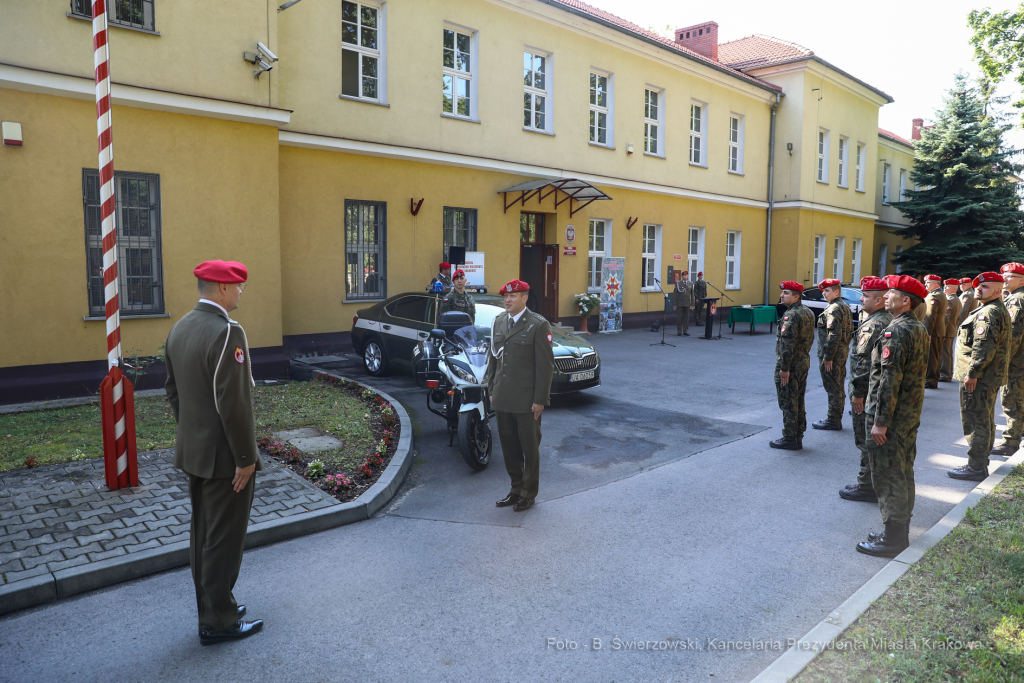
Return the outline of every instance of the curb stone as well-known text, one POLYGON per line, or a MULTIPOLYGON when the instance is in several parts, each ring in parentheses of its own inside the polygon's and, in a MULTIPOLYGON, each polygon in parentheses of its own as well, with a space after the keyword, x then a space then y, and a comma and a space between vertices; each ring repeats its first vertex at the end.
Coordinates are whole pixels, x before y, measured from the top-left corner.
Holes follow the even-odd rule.
POLYGON ((882 569, 836 609, 814 627, 801 639, 753 679, 750 683, 784 683, 793 679, 802 672, 827 645, 837 638, 878 599, 930 549, 952 531, 966 515, 967 510, 974 507, 1000 483, 1017 466, 1024 463, 1024 449, 1003 463, 982 482, 972 490, 940 520, 899 555, 888 562, 882 569))
MULTIPOLYGON (((301 364, 303 368, 349 381, 374 391, 390 403, 399 418, 401 431, 395 455, 376 483, 360 495, 356 500, 248 526, 245 544, 246 550, 260 546, 322 531, 367 519, 391 501, 403 482, 413 460, 413 430, 408 413, 395 399, 373 387, 332 372, 301 364)), ((176 543, 43 574, 9 584, 0 585, 0 615, 189 564, 189 542, 176 543)))

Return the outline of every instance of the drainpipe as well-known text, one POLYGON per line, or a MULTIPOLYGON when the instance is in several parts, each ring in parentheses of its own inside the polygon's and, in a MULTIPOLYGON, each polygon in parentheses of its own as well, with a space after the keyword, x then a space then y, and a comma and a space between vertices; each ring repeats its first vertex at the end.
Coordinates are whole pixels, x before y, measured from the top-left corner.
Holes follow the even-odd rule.
POLYGON ((766 232, 765 265, 764 304, 770 305, 770 289, 769 277, 772 223, 773 205, 773 178, 776 120, 776 113, 780 100, 780 94, 776 94, 776 100, 772 107, 771 114, 769 148, 768 184, 767 189, 768 202, 766 232))

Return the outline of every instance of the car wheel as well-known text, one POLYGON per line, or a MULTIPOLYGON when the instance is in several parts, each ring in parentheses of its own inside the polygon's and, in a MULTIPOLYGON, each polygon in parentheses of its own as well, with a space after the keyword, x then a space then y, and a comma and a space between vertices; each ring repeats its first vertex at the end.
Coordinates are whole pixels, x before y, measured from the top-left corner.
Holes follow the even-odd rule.
POLYGON ((386 353, 381 342, 375 338, 371 338, 366 344, 363 350, 363 354, 364 366, 370 375, 379 377, 385 375, 388 371, 389 365, 386 353))

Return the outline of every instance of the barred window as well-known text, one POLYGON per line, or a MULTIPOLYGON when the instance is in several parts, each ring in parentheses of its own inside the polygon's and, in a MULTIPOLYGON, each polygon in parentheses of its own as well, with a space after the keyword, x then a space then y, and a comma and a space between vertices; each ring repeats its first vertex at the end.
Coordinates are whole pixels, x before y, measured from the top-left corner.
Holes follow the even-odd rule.
POLYGON ((448 260, 448 249, 452 246, 464 246, 467 252, 477 251, 477 210, 451 207, 443 207, 443 251, 445 260, 448 260))
MULTIPOLYGON (((108 23, 112 25, 118 25, 154 31, 154 0, 114 0, 110 4, 108 11, 108 23)), ((92 18, 92 5, 91 0, 71 0, 71 14, 88 18, 92 18)))
POLYGON ((346 299, 382 299, 386 297, 386 203, 351 200, 346 200, 345 205, 346 292, 346 299))
MULTIPOLYGON (((118 275, 120 316, 164 314, 159 176, 150 174, 115 172, 115 219, 118 253, 118 275)), ((105 317, 102 230, 100 214, 100 186, 98 170, 83 169, 83 190, 88 282, 89 317, 105 317)))

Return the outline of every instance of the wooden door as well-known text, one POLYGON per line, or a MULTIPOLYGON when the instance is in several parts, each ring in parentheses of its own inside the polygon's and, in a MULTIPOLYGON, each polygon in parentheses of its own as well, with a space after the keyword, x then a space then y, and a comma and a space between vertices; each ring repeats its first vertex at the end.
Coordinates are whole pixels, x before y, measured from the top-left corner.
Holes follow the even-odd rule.
POLYGON ((550 323, 558 323, 558 302, 559 244, 551 244, 542 246, 543 260, 543 289, 540 299, 540 312, 550 323))

